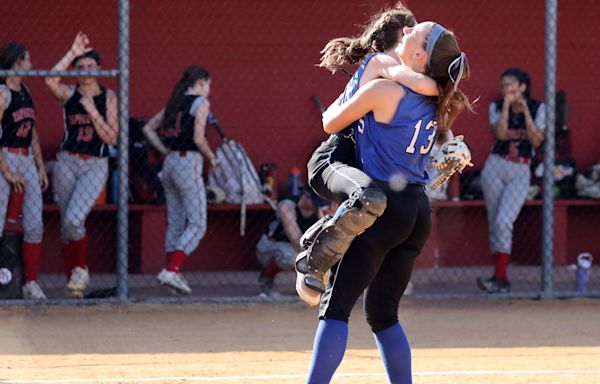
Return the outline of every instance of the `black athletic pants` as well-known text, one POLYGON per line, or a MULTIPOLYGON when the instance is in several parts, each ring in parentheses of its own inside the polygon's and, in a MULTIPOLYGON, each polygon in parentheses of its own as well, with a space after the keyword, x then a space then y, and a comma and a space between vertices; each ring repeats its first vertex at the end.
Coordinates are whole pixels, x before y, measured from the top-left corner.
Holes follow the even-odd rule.
POLYGON ((335 135, 331 135, 329 139, 323 142, 314 152, 308 163, 308 181, 313 190, 322 197, 328 200, 340 203, 344 201, 357 189, 363 189, 374 186, 373 180, 363 172, 355 167, 356 163, 355 145, 353 139, 335 135))
POLYGON ((377 182, 377 186, 387 193, 387 206, 382 216, 378 218, 372 226, 354 240, 341 261, 332 268, 330 286, 323 295, 319 314, 320 318, 334 319, 347 322, 354 305, 365 289, 364 311, 368 322, 374 333, 387 328, 398 321, 397 313, 400 300, 409 281, 416 258, 421 251, 431 231, 431 206, 422 185, 410 184, 401 192, 391 191, 386 184, 377 182))

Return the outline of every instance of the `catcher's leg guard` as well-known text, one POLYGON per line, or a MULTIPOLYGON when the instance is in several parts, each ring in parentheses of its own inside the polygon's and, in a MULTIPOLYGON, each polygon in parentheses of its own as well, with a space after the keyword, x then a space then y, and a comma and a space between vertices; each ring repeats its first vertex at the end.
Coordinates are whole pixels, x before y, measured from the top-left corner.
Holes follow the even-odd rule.
POLYGON ((330 215, 325 215, 306 230, 299 240, 300 246, 303 250, 308 250, 313 243, 316 237, 320 232, 323 228, 323 226, 333 217, 330 215))
POLYGON ((376 189, 365 189, 356 193, 342 205, 343 209, 341 214, 324 222, 320 231, 315 237, 307 252, 306 270, 304 280, 306 286, 321 293, 326 290, 323 281, 324 274, 336 263, 340 260, 347 250, 355 237, 359 235, 372 225, 377 218, 384 212, 387 202, 387 197, 383 191, 376 189))
MULTIPOLYGON (((320 303, 320 299, 321 294, 322 293, 308 287, 307 286, 304 281, 305 279, 305 273, 308 273, 307 260, 308 260, 307 251, 301 251, 297 256, 295 265, 297 274, 296 279, 296 284, 295 288, 299 296, 304 302, 310 306, 314 306, 320 303)), ((323 280, 326 278, 324 275, 323 280)), ((324 281, 322 282, 324 286, 324 281)))

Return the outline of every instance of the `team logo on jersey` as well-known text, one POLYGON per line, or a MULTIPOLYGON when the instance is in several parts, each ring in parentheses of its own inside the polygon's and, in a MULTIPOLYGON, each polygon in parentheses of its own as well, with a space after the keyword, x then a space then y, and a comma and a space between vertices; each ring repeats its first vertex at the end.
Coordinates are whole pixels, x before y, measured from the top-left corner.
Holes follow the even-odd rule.
POLYGON ((21 108, 13 112, 12 116, 15 123, 19 122, 25 119, 35 119, 35 112, 33 108, 21 108))

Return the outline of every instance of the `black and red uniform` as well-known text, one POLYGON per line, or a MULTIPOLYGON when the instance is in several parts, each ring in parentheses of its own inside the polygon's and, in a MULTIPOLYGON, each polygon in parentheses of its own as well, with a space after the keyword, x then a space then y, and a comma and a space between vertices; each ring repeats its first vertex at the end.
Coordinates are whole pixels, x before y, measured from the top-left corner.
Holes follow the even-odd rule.
POLYGON ((35 123, 35 113, 34 104, 30 94, 25 86, 21 84, 21 89, 16 91, 7 87, 6 88, 10 93, 10 98, 8 107, 5 111, 1 121, 2 133, 0 140, 0 147, 25 148, 30 148, 32 139, 32 133, 35 123))
POLYGON ((171 127, 161 128, 159 135, 165 146, 174 151, 199 151, 194 141, 195 125, 196 112, 198 107, 204 98, 197 95, 185 95, 183 100, 177 109, 175 125, 171 127))
MULTIPOLYGON (((64 102, 64 116, 65 132, 63 140, 61 143, 61 150, 72 153, 88 155, 98 157, 109 157, 109 146, 102 140, 95 130, 90 114, 85 109, 81 102, 82 95, 77 87, 71 96, 64 102)), ((100 115, 106 120, 106 115, 107 109, 106 105, 107 101, 107 93, 106 89, 101 87, 101 93, 93 97, 94 103, 100 115)))

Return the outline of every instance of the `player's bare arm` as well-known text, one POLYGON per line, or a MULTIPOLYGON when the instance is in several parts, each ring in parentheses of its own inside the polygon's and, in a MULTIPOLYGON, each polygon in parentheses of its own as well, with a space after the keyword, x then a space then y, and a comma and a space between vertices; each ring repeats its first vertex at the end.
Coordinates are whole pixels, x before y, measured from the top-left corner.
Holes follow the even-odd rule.
POLYGON ((281 204, 278 208, 278 216, 279 218, 285 233, 292 246, 296 252, 302 252, 299 241, 302 234, 299 227, 297 223, 297 214, 295 208, 292 204, 281 204))
POLYGON ((38 135, 37 133, 37 129, 34 127, 32 131, 32 140, 31 145, 33 152, 34 158, 36 165, 39 180, 42 191, 45 191, 49 185, 49 181, 45 167, 38 135))
POLYGON ((163 155, 167 155, 170 151, 163 143, 157 133, 158 129, 159 129, 164 117, 164 108, 151 118, 144 126, 142 130, 144 134, 150 143, 163 155))
POLYGON ((415 71, 409 67, 404 65, 399 64, 392 66, 378 66, 377 73, 380 77, 395 81, 409 88, 416 93, 417 93, 427 96, 438 96, 439 94, 438 88, 436 82, 431 78, 415 71))
MULTIPOLYGON (((79 32, 76 37, 71 47, 64 56, 52 69, 55 70, 66 70, 75 58, 92 50, 92 48, 89 44, 89 40, 87 36, 81 32, 79 32)), ((73 87, 62 83, 60 77, 45 77, 45 83, 53 94, 59 101, 63 102, 69 98, 73 91, 73 87)))
POLYGON ((210 108, 210 102, 206 99, 199 107, 195 117, 194 130, 194 142, 199 150, 206 158, 209 162, 209 172, 213 172, 212 171, 216 165, 216 158, 209 145, 207 140, 205 136, 206 126, 207 119, 210 108))
MULTIPOLYGON (((5 178, 13 187, 16 191, 20 193, 24 191, 25 183, 24 177, 16 173, 10 171, 7 163, 1 151, 0 154, 0 171, 5 178)), ((0 89, 0 121, 4 114, 4 113, 8 106, 7 104, 9 96, 9 90, 5 89, 0 89)))
POLYGON ((525 118, 525 126, 528 138, 531 144, 536 148, 540 146, 544 139, 544 131, 536 126, 534 119, 532 116, 526 101, 522 98, 519 102, 519 108, 523 111, 525 118))
POLYGON ((329 110, 341 105, 344 94, 344 92, 342 92, 327 108, 323 114, 327 113, 329 110))
POLYGON ((102 141, 109 145, 114 145, 117 143, 118 135, 117 99, 116 94, 110 89, 107 93, 107 100, 106 121, 104 118, 98 111, 92 98, 85 95, 82 96, 80 102, 84 107, 90 116, 95 130, 102 141))
POLYGON ((496 123, 491 125, 491 129, 496 138, 503 141, 505 137, 508 130, 508 118, 511 104, 514 100, 514 95, 508 94, 504 97, 504 101, 502 107, 501 114, 499 119, 496 123))
POLYGON ((399 85, 392 81, 388 80, 379 79, 370 82, 359 90, 352 98, 342 105, 336 106, 332 105, 323 115, 323 123, 324 131, 328 133, 335 133, 344 129, 352 123, 358 120, 371 111, 374 112, 376 120, 382 122, 388 122, 392 119, 395 112, 397 103, 406 93, 399 85), (382 110, 381 106, 385 106, 382 110))

